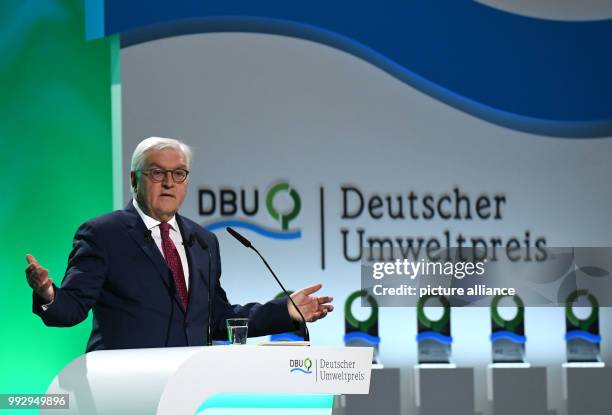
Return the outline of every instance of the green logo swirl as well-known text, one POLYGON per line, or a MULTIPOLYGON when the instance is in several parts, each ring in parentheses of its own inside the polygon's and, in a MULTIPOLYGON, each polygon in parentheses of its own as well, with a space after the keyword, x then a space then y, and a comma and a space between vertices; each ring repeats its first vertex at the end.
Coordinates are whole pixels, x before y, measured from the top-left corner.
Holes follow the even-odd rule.
POLYGON ((288 230, 289 222, 297 217, 301 208, 301 200, 296 190, 290 187, 289 183, 285 182, 282 182, 275 185, 268 191, 266 199, 266 206, 269 213, 275 220, 280 221, 282 230, 288 230), (293 202, 293 207, 291 211, 286 213, 279 213, 274 206, 273 202, 276 195, 283 191, 288 192, 293 202))

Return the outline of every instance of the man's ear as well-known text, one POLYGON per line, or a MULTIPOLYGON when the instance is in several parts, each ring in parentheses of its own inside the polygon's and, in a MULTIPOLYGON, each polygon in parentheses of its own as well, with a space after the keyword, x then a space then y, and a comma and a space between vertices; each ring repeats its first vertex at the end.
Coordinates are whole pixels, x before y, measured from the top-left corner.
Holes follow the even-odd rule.
POLYGON ((137 187, 137 177, 136 172, 132 171, 130 173, 131 185, 133 193, 136 193, 137 187))

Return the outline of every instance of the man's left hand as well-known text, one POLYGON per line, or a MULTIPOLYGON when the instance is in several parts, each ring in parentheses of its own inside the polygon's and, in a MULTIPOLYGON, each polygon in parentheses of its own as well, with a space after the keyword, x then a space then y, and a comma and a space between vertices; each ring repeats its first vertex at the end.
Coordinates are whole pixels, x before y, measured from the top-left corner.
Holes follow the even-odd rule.
MULTIPOLYGON (((333 305, 329 304, 333 301, 333 297, 329 296, 323 296, 319 297, 311 295, 319 290, 322 286, 322 284, 316 284, 311 286, 301 289, 291 294, 291 297, 303 315, 307 322, 313 322, 326 316, 328 312, 333 311, 333 305)), ((288 302, 288 309, 291 318, 296 321, 302 321, 301 317, 289 299, 288 302)))

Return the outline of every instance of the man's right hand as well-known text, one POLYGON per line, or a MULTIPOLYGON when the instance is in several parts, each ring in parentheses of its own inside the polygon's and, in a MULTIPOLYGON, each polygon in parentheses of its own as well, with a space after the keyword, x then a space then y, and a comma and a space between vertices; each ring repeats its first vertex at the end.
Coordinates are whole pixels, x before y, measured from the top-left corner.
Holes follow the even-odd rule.
POLYGON ((29 264, 25 271, 27 280, 29 285, 40 298, 43 304, 48 304, 54 301, 55 293, 53 286, 53 280, 48 277, 48 270, 42 267, 31 254, 27 254, 26 259, 29 264))

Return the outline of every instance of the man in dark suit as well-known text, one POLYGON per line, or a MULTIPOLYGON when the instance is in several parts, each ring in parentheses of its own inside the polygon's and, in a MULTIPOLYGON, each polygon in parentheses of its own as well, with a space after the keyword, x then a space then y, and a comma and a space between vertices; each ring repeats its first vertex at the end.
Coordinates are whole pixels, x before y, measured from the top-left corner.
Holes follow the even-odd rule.
MULTIPOLYGON (((177 213, 186 193, 191 155, 189 147, 177 140, 150 136, 139 144, 133 153, 131 179, 134 198, 124 209, 92 219, 81 226, 76 233, 65 276, 60 287, 55 286, 48 273, 32 255, 27 255, 26 279, 33 289, 33 311, 49 326, 73 326, 84 320, 93 307, 93 327, 86 351, 110 349, 204 345, 207 339, 208 317, 208 291, 212 290, 213 314, 212 334, 214 338, 226 337, 225 322, 226 318, 249 317, 249 335, 258 336, 295 330, 300 319, 298 311, 285 298, 262 304, 231 305, 220 283, 221 267, 218 241, 215 235, 177 213), (212 286, 208 286, 210 272, 212 286)), ((332 297, 312 295, 322 286, 317 284, 295 292, 291 297, 307 321, 315 321, 333 310, 332 297)))

